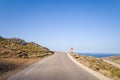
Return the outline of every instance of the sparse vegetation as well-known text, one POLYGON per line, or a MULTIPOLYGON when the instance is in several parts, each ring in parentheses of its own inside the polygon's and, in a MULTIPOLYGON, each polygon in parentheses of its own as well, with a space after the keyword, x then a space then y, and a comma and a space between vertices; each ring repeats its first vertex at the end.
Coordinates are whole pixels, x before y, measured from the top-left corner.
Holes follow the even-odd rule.
POLYGON ((14 74, 22 69, 23 69, 29 65, 41 59, 38 58, 33 58, 35 59, 31 58, 33 59, 28 59, 18 58, 20 59, 14 58, 15 59, 11 58, 0 58, 0 80, 5 80, 10 77, 10 76, 14 74))
POLYGON ((116 63, 120 64, 120 56, 112 56, 110 57, 104 57, 103 59, 109 60, 116 63))
POLYGON ((41 46, 33 42, 27 42, 21 39, 16 38, 12 38, 8 39, 0 37, 0 57, 5 58, 12 58, 10 57, 15 58, 32 58, 41 57, 52 54, 54 53, 47 48, 41 46))
POLYGON ((73 57, 74 58, 79 62, 84 65, 90 68, 91 69, 92 69, 101 73, 107 77, 112 78, 114 80, 120 80, 120 68, 116 68, 116 67, 103 61, 101 58, 97 58, 90 56, 84 56, 77 54, 73 54, 72 52, 71 54, 73 57))
POLYGON ((27 42, 21 39, 17 38, 4 38, 0 36, 0 80, 5 80, 20 69, 22 69, 31 64, 39 59, 40 59, 46 56, 54 54, 54 52, 49 50, 48 48, 44 47, 41 46, 33 42, 27 42))

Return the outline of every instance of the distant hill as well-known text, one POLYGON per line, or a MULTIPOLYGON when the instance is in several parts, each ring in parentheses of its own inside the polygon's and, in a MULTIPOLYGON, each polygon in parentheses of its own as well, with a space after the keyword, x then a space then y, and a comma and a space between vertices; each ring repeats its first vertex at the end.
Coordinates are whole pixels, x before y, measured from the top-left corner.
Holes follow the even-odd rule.
POLYGON ((32 58, 41 57, 55 53, 52 51, 51 51, 47 48, 33 42, 27 42, 24 40, 17 38, 4 38, 0 36, 0 57, 5 58, 32 58))

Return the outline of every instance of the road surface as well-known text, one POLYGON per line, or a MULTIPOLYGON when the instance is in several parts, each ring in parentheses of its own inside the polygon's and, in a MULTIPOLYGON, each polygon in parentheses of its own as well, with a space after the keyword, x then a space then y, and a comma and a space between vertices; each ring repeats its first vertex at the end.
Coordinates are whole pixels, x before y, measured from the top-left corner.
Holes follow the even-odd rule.
POLYGON ((11 76, 8 80, 99 80, 99 79, 95 77, 86 71, 81 68, 70 59, 66 53, 62 53, 59 52, 55 53, 55 55, 53 55, 45 59, 34 64, 23 70, 15 75, 11 76))

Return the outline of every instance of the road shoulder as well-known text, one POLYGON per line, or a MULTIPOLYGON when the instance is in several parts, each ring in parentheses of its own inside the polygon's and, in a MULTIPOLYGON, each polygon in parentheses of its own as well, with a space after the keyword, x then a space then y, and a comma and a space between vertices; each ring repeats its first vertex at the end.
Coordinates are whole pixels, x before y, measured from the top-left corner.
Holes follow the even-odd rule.
POLYGON ((82 64, 78 62, 68 53, 67 52, 68 57, 74 62, 82 68, 94 76, 101 80, 113 80, 109 78, 108 78, 101 74, 91 69, 90 69, 82 64))

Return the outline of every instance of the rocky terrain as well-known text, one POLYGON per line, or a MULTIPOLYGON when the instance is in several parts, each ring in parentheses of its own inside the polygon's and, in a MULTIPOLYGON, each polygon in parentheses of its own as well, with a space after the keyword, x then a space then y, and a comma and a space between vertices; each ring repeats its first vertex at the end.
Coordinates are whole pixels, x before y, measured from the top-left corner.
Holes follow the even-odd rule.
POLYGON ((96 71, 104 75, 105 76, 110 78, 114 80, 120 80, 120 68, 118 68, 108 63, 104 62, 102 58, 98 58, 91 56, 85 56, 78 54, 70 53, 70 55, 72 55, 74 59, 75 59, 80 63, 86 66, 91 69, 96 71))
POLYGON ((41 57, 52 54, 54 53, 47 48, 41 46, 33 42, 27 42, 21 39, 17 38, 4 38, 0 37, 0 57, 3 58, 34 58, 41 57))

